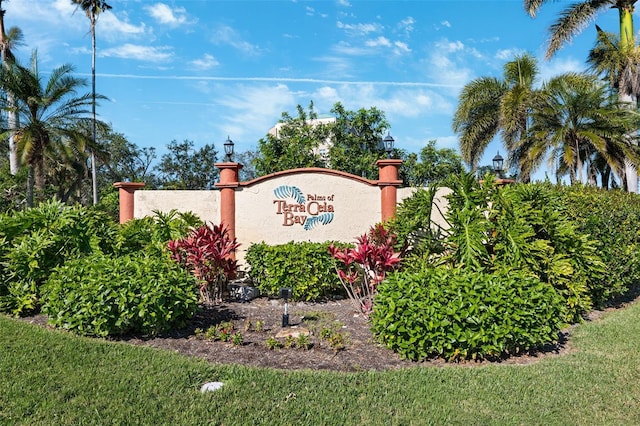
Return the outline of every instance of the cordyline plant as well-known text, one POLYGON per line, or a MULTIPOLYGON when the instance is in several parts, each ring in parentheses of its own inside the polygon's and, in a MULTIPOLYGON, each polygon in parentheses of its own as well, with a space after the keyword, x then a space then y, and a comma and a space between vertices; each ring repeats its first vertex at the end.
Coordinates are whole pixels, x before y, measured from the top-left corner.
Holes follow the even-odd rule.
POLYGON ((194 275, 200 284, 200 295, 203 303, 216 303, 222 301, 222 293, 229 278, 233 276, 237 269, 237 262, 231 256, 239 246, 235 238, 231 239, 227 228, 220 225, 206 224, 192 230, 186 238, 168 241, 168 248, 171 253, 171 257, 194 275))
POLYGON ((373 308, 373 300, 376 293, 378 284, 384 280, 387 273, 397 268, 401 261, 401 253, 395 251, 396 237, 379 224, 370 229, 368 233, 356 238, 357 242, 355 248, 337 248, 332 244, 328 247, 333 258, 337 261, 335 267, 340 280, 346 291, 355 309, 363 314, 368 318, 373 308))

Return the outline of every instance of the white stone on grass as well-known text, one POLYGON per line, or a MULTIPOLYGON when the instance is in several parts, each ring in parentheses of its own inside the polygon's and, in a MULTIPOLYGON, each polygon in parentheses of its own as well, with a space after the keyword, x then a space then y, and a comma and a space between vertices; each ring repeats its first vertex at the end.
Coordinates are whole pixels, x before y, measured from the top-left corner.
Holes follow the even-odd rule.
POLYGON ((209 382, 202 385, 201 389, 200 389, 202 393, 206 392, 210 392, 218 390, 224 385, 222 382, 209 382))

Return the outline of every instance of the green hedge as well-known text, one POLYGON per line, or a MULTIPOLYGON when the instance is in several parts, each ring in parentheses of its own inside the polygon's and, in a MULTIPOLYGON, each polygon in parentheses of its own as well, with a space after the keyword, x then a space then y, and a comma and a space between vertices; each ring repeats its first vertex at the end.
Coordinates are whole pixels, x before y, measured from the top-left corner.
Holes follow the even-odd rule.
POLYGON ((162 332, 181 325, 194 314, 197 308, 198 294, 195 278, 167 256, 149 257, 140 254, 115 258, 98 255, 73 260, 60 267, 56 268, 42 289, 43 301, 43 312, 48 315, 50 324, 85 335, 105 336, 132 333, 152 334, 162 332))
MULTIPOLYGON (((261 294, 275 297, 279 295, 280 288, 287 287, 292 288, 293 298, 297 300, 313 301, 328 296, 345 295, 345 292, 338 278, 335 268, 335 262, 329 252, 328 248, 331 243, 291 242, 280 245, 269 245, 263 242, 251 245, 248 249, 245 260, 250 266, 250 275, 255 286, 260 290, 261 294)), ((346 244, 333 243, 337 246, 346 247, 346 244)))
POLYGON ((24 211, 0 216, 0 249, 2 281, 0 285, 0 309, 22 315, 39 309, 39 289, 49 276, 52 269, 71 259, 94 253, 108 253, 112 251, 111 243, 116 233, 116 226, 106 214, 79 206, 69 206, 53 200, 24 211))
POLYGON ((597 243, 597 253, 605 264, 606 272, 597 285, 590 285, 590 293, 595 305, 599 307, 605 305, 614 298, 623 294, 640 283, 640 195, 617 190, 606 191, 595 187, 574 185, 561 187, 557 190, 564 213, 574 221, 581 232, 589 235, 597 243))
POLYGON ((426 268, 418 273, 393 273, 379 286, 371 319, 373 332, 381 342, 404 357, 413 360, 441 357, 451 360, 468 359, 489 359, 526 352, 556 341, 562 324, 563 302, 552 287, 525 273, 513 271, 502 271, 490 274, 441 267, 437 268, 426 268))

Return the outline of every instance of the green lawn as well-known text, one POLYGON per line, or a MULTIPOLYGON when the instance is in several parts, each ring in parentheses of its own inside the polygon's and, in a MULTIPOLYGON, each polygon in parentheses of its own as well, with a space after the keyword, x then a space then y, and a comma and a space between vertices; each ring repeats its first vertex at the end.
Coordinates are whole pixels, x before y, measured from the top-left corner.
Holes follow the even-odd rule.
POLYGON ((597 321, 579 326, 571 338, 571 353, 524 366, 508 365, 432 367, 383 372, 342 373, 324 372, 288 372, 233 366, 216 366, 163 351, 73 336, 68 333, 47 330, 0 315, 0 425, 117 424, 182 425, 222 424, 227 425, 279 424, 290 425, 421 425, 428 424, 625 425, 640 424, 640 303, 627 308, 607 314, 597 321), (223 381, 226 385, 219 391, 202 395, 198 388, 207 381, 223 381))

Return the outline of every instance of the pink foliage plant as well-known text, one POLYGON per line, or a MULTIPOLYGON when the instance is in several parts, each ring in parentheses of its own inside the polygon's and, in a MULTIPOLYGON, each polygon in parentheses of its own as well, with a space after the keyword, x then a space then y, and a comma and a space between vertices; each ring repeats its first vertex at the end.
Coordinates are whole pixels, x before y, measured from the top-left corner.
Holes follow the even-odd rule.
POLYGON ((386 278, 386 273, 398 268, 401 261, 401 253, 394 250, 397 238, 379 223, 367 233, 356 238, 355 248, 348 248, 340 249, 331 244, 329 250, 333 258, 337 261, 336 266, 337 274, 353 305, 356 310, 368 317, 372 310, 374 297, 377 291, 377 286, 386 278))
POLYGON ((231 238, 227 228, 220 225, 206 224, 192 230, 188 236, 181 239, 169 241, 168 246, 172 258, 192 273, 199 282, 201 299, 205 303, 220 302, 222 298, 222 293, 230 277, 234 276, 237 270, 237 261, 232 257, 239 245, 235 238, 231 238))

